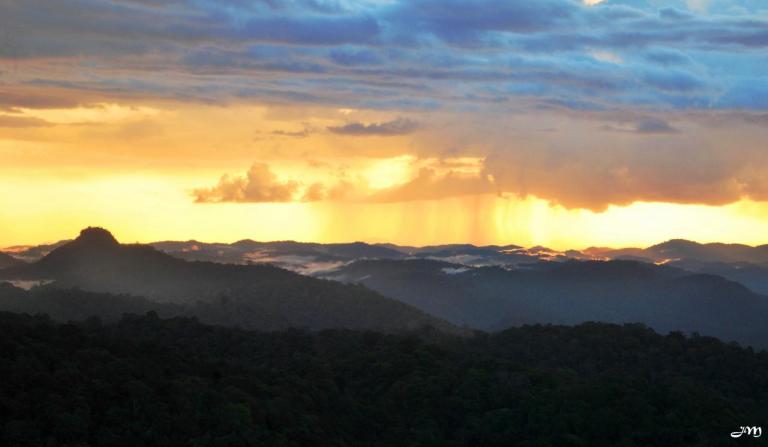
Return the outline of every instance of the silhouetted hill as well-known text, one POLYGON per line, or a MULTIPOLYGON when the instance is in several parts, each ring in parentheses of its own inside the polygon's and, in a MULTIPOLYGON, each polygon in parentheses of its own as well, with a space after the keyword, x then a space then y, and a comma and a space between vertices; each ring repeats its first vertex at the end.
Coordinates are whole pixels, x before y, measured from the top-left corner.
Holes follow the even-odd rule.
POLYGON ((756 294, 740 284, 712 275, 693 274, 679 269, 632 261, 573 261, 562 263, 545 263, 533 269, 508 270, 496 267, 474 268, 430 260, 384 261, 369 260, 357 262, 340 269, 328 277, 344 281, 357 282, 451 322, 485 330, 496 330, 518 325, 535 323, 574 324, 589 321, 620 323, 641 322, 661 331, 677 330, 700 333, 768 347, 768 298, 756 294))
POLYGON ((0 280, 52 280, 55 288, 78 288, 94 292, 145 297, 153 301, 194 306, 196 312, 218 315, 216 321, 256 328, 310 327, 314 329, 332 327, 398 330, 429 325, 445 330, 456 330, 452 326, 402 303, 362 287, 302 276, 270 265, 230 265, 202 262, 189 262, 175 258, 146 245, 120 245, 106 230, 90 228, 83 231, 77 239, 54 250, 36 263, 0 270, 0 280))
POLYGON ((343 331, 262 333, 202 325, 195 320, 180 318, 162 320, 155 314, 126 316, 112 325, 93 320, 78 324, 55 324, 48 319, 0 312, 1 376, 0 385, 0 444, 5 446, 80 445, 127 446, 454 446, 716 446, 742 443, 752 445, 761 439, 730 440, 728 434, 747 424, 760 424, 768 418, 768 356, 706 337, 662 336, 640 325, 585 324, 577 327, 532 326, 468 338, 441 337, 428 333, 385 335, 372 332, 343 331))

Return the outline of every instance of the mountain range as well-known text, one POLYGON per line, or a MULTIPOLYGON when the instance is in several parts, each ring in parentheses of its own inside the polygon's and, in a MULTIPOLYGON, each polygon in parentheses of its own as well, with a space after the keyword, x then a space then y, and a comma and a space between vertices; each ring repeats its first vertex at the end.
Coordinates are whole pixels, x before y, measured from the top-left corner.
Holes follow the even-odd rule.
MULTIPOLYGON (((524 324, 576 324, 588 321, 619 323, 641 322, 659 331, 697 332, 754 345, 768 346, 768 296, 768 246, 751 247, 737 244, 703 244, 677 239, 647 248, 608 249, 594 247, 581 251, 560 252, 543 247, 451 245, 420 247, 362 243, 336 244, 301 243, 292 241, 262 242, 244 240, 231 244, 165 241, 147 245, 118 243, 108 231, 89 227, 75 239, 45 246, 14 248, 0 272, 0 279, 25 287, 47 282, 47 289, 64 290, 72 288, 113 297, 126 309, 133 307, 114 297, 142 299, 140 309, 152 308, 166 315, 201 315, 206 322, 270 329, 298 326, 315 328, 340 327, 398 329, 429 325, 460 333, 459 327, 491 331, 524 324)), ((14 291, 17 309, 20 294, 29 293, 41 312, 55 298, 37 291, 14 291)), ((89 303, 98 298, 82 298, 89 303)))
POLYGON ((153 243, 152 246, 182 259, 232 263, 270 263, 299 273, 323 276, 328 272, 358 260, 369 259, 430 259, 471 267, 497 266, 516 270, 540 268, 542 263, 559 263, 574 260, 630 260, 676 267, 693 273, 712 274, 741 283, 756 292, 768 295, 768 245, 753 247, 747 245, 715 243, 703 244, 680 239, 675 239, 646 248, 629 248, 615 249, 591 247, 584 250, 559 251, 539 246, 526 248, 515 245, 499 245, 478 246, 467 244, 457 244, 421 247, 408 247, 391 244, 367 244, 360 242, 349 244, 321 244, 286 241, 278 242, 257 242, 248 240, 230 244, 208 244, 195 241, 153 243))
POLYGON ((757 294, 740 284, 715 275, 698 274, 677 268, 633 261, 573 261, 558 263, 544 263, 533 269, 509 270, 498 267, 471 267, 425 259, 414 259, 405 261, 379 260, 363 260, 354 262, 326 276, 331 279, 361 284, 456 324, 491 331, 524 324, 577 324, 589 321, 617 323, 641 322, 659 331, 698 332, 728 340, 768 346, 768 297, 757 294))
MULTIPOLYGON (((184 312, 203 316, 206 322, 260 329, 280 329, 289 327, 374 329, 388 331, 412 329, 427 325, 449 331, 457 331, 453 326, 401 302, 385 297, 364 287, 309 277, 269 265, 240 265, 203 262, 190 262, 176 258, 147 245, 125 245, 118 243, 108 231, 98 228, 89 228, 82 231, 79 237, 56 248, 36 262, 0 269, 0 281, 49 283, 45 288, 63 290, 74 288, 95 293, 132 296, 155 303, 158 308, 168 310, 170 305, 183 306, 184 312)), ((10 290, 18 296, 19 290, 10 290)))

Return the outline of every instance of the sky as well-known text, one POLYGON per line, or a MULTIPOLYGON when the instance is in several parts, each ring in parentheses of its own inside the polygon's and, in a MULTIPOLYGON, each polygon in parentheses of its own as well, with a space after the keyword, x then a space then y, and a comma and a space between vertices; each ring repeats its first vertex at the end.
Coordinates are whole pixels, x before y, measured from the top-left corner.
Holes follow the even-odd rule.
POLYGON ((69 239, 87 225, 105 226, 125 242, 190 239, 227 242, 243 239, 336 242, 357 240, 418 245, 453 243, 544 245, 554 248, 647 245, 678 237, 707 242, 768 243, 768 33, 768 2, 761 0, 504 0, 1 0, 0 5, 0 247, 69 239))

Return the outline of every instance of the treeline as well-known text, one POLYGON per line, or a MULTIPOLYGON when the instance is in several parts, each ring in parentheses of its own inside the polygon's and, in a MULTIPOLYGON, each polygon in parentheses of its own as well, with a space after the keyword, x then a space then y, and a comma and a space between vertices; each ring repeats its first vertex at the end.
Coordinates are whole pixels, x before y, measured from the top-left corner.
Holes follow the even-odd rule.
POLYGON ((233 288, 219 292, 218 296, 179 303, 159 302, 139 296, 90 292, 75 288, 59 288, 54 285, 38 286, 27 291, 13 286, 9 283, 0 281, 0 311, 35 314, 43 312, 59 322, 80 321, 95 315, 107 322, 117 320, 125 313, 144 314, 152 310, 164 318, 180 316, 196 317, 203 323, 259 330, 277 330, 291 328, 304 328, 315 330, 330 328, 373 329, 385 332, 396 332, 430 326, 445 332, 464 333, 468 332, 402 303, 382 296, 358 285, 346 285, 312 279, 310 286, 300 281, 284 281, 282 286, 233 288))
POLYGON ((688 338, 677 332, 663 337, 640 325, 584 324, 576 327, 528 326, 491 335, 479 333, 472 337, 454 337, 425 329, 411 334, 389 335, 367 331, 330 330, 315 332, 295 330, 267 333, 203 325, 193 318, 160 319, 153 311, 145 316, 127 315, 112 324, 93 318, 81 323, 58 324, 47 317, 0 313, 0 444, 7 446, 438 446, 594 446, 727 445, 730 433, 745 425, 758 425, 768 420, 768 355, 699 335, 688 338))

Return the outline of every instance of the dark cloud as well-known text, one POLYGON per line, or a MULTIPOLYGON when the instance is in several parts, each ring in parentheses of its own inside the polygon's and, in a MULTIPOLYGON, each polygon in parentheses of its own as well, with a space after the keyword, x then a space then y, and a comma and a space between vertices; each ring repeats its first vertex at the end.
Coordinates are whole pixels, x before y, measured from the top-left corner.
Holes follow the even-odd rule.
POLYGON ((328 127, 329 131, 335 134, 357 136, 393 136, 409 134, 419 129, 420 125, 415 121, 405 118, 399 118, 392 121, 387 122, 367 124, 359 123, 350 123, 342 126, 334 127, 328 127))
POLYGON ((662 19, 673 20, 685 20, 693 18, 691 14, 685 11, 682 11, 678 9, 670 7, 666 7, 668 8, 663 8, 659 10, 659 15, 662 19))
POLYGON ((662 133, 666 134, 673 133, 677 133, 680 131, 673 127, 668 123, 660 119, 648 118, 649 119, 644 119, 638 122, 635 128, 636 132, 640 133, 653 134, 657 134, 662 133))
POLYGON ((666 121, 656 118, 642 118, 628 126, 624 126, 606 125, 602 127, 604 130, 620 132, 626 132, 640 134, 673 134, 680 133, 680 130, 672 126, 666 121))
POLYGON ((655 48, 647 51, 644 55, 645 59, 649 62, 665 66, 686 65, 690 64, 692 62, 690 57, 681 51, 666 49, 655 48))
POLYGON ((412 0, 405 2, 401 2, 390 11, 390 21, 400 24, 398 31, 412 36, 414 32, 428 33, 453 44, 478 44, 488 37, 483 33, 494 32, 505 32, 528 33, 550 29, 572 17, 578 13, 579 6, 576 2, 567 0, 547 0, 499 2, 491 0, 412 0))

